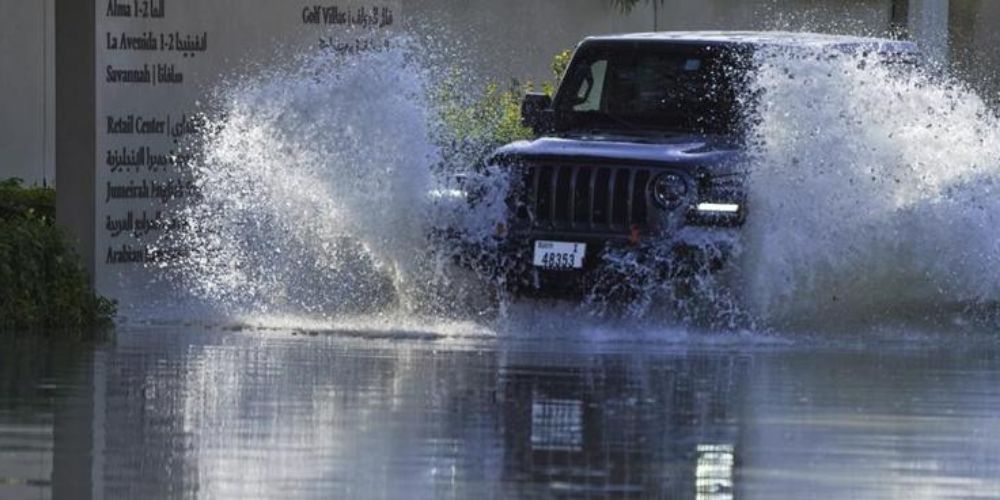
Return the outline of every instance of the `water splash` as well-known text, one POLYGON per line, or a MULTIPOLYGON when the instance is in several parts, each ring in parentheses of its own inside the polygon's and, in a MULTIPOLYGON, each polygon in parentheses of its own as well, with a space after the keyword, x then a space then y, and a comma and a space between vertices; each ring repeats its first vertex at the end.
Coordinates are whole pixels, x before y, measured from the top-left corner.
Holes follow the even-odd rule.
POLYGON ((752 214, 746 232, 746 251, 742 266, 747 281, 744 295, 758 316, 775 325, 805 324, 815 327, 858 324, 895 317, 930 319, 950 309, 994 303, 1000 298, 1000 202, 995 193, 1000 174, 1000 123, 982 99, 955 81, 904 65, 882 64, 874 54, 817 53, 794 55, 780 52, 761 56, 754 86, 760 97, 755 135, 757 142, 751 185, 752 214))
POLYGON ((637 319, 651 317, 665 322, 695 325, 715 330, 737 331, 754 328, 754 322, 738 297, 733 294, 733 267, 730 263, 742 253, 742 241, 737 233, 696 227, 683 228, 677 233, 649 243, 641 254, 628 249, 610 248, 600 256, 601 262, 597 275, 585 298, 584 307, 593 316, 621 316, 637 319))
POLYGON ((188 291, 226 311, 251 310, 266 313, 289 311, 332 315, 345 310, 377 310, 397 301, 394 280, 407 274, 403 267, 424 247, 428 209, 426 197, 437 152, 428 141, 428 106, 424 97, 425 76, 402 50, 349 58, 301 57, 294 72, 278 72, 242 79, 218 92, 219 118, 209 120, 199 149, 200 157, 192 173, 202 197, 183 211, 189 228, 172 236, 192 254, 169 269, 172 278, 183 282, 188 291))
MULTIPOLYGON (((754 117, 750 220, 743 231, 740 258, 721 272, 661 273, 672 261, 668 241, 644 263, 627 254, 604 256, 611 287, 597 288, 581 309, 600 317, 616 293, 627 295, 617 313, 644 318, 644 324, 701 322, 721 329, 862 324, 902 316, 934 317, 950 308, 995 303, 1000 297, 997 182, 1000 175, 1000 124, 981 99, 955 82, 878 64, 871 55, 817 54, 807 57, 779 53, 762 56, 751 94, 761 99, 754 117)), ((166 271, 196 298, 235 315, 313 315, 325 318, 373 314, 397 317, 400 310, 430 315, 475 315, 505 305, 504 284, 491 279, 505 264, 492 236, 506 215, 507 173, 497 169, 476 169, 471 165, 442 165, 448 157, 435 141, 435 107, 428 93, 435 76, 406 47, 344 59, 304 56, 291 70, 244 78, 218 92, 219 118, 210 120, 193 174, 202 197, 183 211, 189 227, 172 236, 192 253, 166 271), (471 272, 453 264, 460 248, 475 249, 471 272), (471 192, 485 200, 470 210, 465 198, 471 192)), ((697 242, 697 234, 677 236, 697 242)))

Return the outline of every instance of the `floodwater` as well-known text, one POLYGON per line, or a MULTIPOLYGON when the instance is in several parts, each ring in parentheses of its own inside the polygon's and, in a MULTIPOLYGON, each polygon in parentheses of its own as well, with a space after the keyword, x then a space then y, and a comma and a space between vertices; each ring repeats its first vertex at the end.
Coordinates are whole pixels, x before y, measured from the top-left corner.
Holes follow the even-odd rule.
POLYGON ((133 327, 100 345, 73 345, 7 340, 0 345, 0 498, 645 498, 997 498, 1000 490, 1000 346, 990 334, 924 333, 835 337, 681 334, 638 338, 625 330, 573 332, 547 336, 492 332, 472 325, 454 324, 398 328, 262 329, 203 327, 133 327))

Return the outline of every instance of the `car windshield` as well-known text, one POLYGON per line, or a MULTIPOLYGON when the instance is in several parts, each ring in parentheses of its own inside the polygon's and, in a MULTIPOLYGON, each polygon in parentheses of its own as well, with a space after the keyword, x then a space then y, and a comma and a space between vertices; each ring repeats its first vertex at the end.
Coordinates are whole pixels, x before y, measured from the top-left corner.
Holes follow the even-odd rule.
POLYGON ((738 73, 732 54, 725 56, 718 48, 704 47, 649 46, 617 44, 613 46, 583 47, 578 51, 555 100, 556 128, 561 131, 596 129, 609 129, 617 131, 662 131, 708 133, 729 133, 734 131, 739 122, 737 91, 738 73))

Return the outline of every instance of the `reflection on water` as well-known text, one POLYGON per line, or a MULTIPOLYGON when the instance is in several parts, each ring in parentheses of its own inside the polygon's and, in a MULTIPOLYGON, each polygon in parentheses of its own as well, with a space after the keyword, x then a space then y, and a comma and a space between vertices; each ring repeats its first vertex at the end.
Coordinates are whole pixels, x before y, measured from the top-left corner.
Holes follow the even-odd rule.
POLYGON ((651 360, 629 355, 580 356, 553 354, 537 355, 516 352, 506 355, 499 372, 499 396, 504 446, 504 481, 518 485, 519 495, 580 497, 637 496, 691 497, 721 499, 732 493, 732 462, 727 471, 708 470, 711 446, 726 447, 731 458, 738 439, 736 419, 744 360, 732 355, 666 357, 651 360), (723 473, 731 480, 727 483, 719 482, 723 473))
POLYGON ((1000 497, 1000 392, 995 382, 1000 371, 997 346, 979 341, 975 346, 773 347, 734 344, 724 348, 610 343, 515 341, 480 338, 374 340, 355 335, 296 336, 283 333, 154 330, 123 333, 113 344, 92 348, 4 342, 0 354, 0 498, 468 498, 472 497, 573 498, 789 498, 1000 497))

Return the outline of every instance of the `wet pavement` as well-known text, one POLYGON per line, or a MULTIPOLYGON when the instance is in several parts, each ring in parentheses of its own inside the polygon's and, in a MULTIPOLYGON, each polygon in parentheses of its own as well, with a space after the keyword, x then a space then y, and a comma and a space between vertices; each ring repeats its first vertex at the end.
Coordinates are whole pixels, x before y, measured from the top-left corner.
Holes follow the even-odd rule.
POLYGON ((1000 346, 989 336, 833 343, 822 340, 771 342, 744 336, 703 341, 696 338, 675 342, 629 341, 626 334, 594 340, 550 339, 433 330, 300 332, 163 327, 121 331, 113 341, 95 346, 7 340, 0 349, 0 498, 689 498, 718 500, 740 498, 1000 498, 1000 346))

